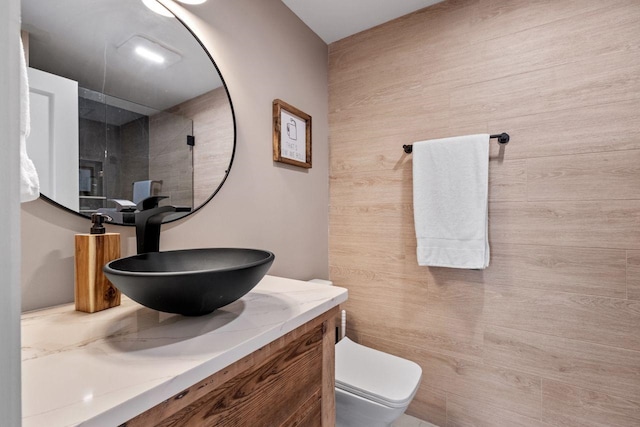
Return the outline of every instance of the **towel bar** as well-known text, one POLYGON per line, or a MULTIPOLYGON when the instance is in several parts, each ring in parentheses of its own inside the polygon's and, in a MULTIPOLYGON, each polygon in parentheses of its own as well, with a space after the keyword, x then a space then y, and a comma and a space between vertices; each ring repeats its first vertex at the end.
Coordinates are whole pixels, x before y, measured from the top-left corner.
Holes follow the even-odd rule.
MULTIPOLYGON (((499 144, 506 144, 510 141, 510 136, 506 133, 503 133, 499 134, 491 134, 489 138, 493 139, 497 138, 499 144)), ((414 147, 410 144, 408 145, 403 145, 403 150, 404 148, 405 153, 410 154, 412 153, 412 148, 414 147)))

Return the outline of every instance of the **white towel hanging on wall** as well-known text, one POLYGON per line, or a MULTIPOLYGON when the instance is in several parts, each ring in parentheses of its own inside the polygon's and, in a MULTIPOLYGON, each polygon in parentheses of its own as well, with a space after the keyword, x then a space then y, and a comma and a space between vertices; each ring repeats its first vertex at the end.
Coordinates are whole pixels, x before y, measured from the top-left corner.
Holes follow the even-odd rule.
POLYGON ((26 202, 34 200, 39 197, 40 187, 38 175, 35 167, 32 161, 27 154, 26 139, 30 132, 30 113, 29 88, 24 47, 20 38, 20 142, 20 192, 21 202, 26 202))
POLYGON ((449 138, 421 141, 413 144, 413 184, 414 216, 417 241, 417 257, 419 265, 469 269, 485 269, 489 264, 490 253, 488 239, 488 176, 489 134, 479 134, 449 138))

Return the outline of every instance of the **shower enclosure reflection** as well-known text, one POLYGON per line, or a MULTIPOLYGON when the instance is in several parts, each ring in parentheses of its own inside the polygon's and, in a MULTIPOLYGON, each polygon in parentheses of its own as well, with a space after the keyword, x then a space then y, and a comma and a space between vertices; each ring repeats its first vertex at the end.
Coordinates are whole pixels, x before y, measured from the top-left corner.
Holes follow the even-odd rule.
POLYGON ((115 210, 123 205, 120 201, 129 201, 133 206, 148 196, 167 195, 171 204, 193 209, 194 205, 193 180, 193 144, 193 120, 180 115, 159 111, 124 100, 105 95, 85 88, 79 88, 78 106, 79 110, 79 213, 90 214, 99 210, 114 216, 109 210, 115 210))

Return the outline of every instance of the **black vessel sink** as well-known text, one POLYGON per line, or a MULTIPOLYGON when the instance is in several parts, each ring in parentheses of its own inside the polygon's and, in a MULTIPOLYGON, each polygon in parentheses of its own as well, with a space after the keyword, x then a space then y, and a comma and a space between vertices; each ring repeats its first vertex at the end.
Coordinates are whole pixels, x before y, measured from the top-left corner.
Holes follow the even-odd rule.
POLYGON ((105 265, 103 271, 111 282, 123 293, 136 302, 155 310, 189 316, 198 316, 207 314, 240 298, 251 290, 264 277, 274 260, 274 254, 268 251, 238 248, 209 248, 146 253, 115 260, 105 265))

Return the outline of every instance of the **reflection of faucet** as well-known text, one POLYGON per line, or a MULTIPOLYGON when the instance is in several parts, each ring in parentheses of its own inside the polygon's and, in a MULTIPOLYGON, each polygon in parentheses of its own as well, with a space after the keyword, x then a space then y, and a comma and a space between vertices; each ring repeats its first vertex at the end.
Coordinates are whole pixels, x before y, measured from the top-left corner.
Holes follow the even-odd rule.
POLYGON ((177 208, 173 206, 163 206, 139 211, 135 213, 135 219, 137 246, 137 253, 140 254, 150 252, 158 252, 160 238, 161 224, 164 217, 177 211, 177 208))

